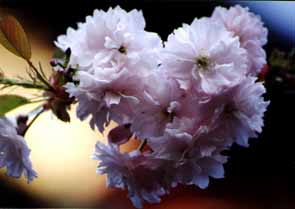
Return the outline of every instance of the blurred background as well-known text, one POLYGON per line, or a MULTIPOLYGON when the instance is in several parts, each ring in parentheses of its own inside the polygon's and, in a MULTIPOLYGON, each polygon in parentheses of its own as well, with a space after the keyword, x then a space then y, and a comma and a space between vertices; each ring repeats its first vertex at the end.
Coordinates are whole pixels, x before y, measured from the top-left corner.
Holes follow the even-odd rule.
MULTIPOLYGON (((226 178, 221 180, 212 180, 208 189, 203 190, 193 187, 177 188, 158 205, 146 205, 145 208, 194 209, 259 209, 263 208, 272 209, 295 209, 295 136, 294 132, 295 122, 295 85, 294 72, 289 71, 287 77, 285 68, 274 71, 270 71, 265 80, 267 91, 266 97, 271 103, 265 116, 265 125, 264 130, 259 139, 251 140, 251 146, 247 149, 236 146, 228 153, 230 159, 226 166, 226 178)), ((90 159, 96 140, 103 140, 105 136, 97 132, 92 132, 87 123, 83 123, 76 119, 74 107, 72 111, 72 123, 62 123, 49 113, 42 115, 28 133, 28 143, 32 150, 32 159, 35 168, 38 172, 39 178, 29 185, 22 179, 11 179, 6 177, 2 169, 0 176, 0 207, 7 208, 57 207, 119 209, 125 209, 132 208, 126 192, 105 188, 105 177, 96 175, 96 162, 90 159)), ((295 47, 295 2, 241 1, 227 1, 227 3, 217 1, 203 2, 188 0, 159 0, 134 1, 130 0, 117 1, 107 0, 88 0, 78 1, 44 0, 35 2, 31 0, 0 0, 0 16, 11 14, 17 17, 24 26, 32 42, 33 60, 36 63, 40 61, 49 74, 49 62, 54 48, 53 41, 70 26, 75 28, 77 22, 84 21, 87 15, 92 15, 93 10, 97 8, 106 10, 111 6, 119 5, 128 11, 135 8, 143 10, 147 25, 147 30, 158 32, 164 40, 177 27, 184 23, 190 23, 195 17, 210 16, 216 5, 227 6, 238 4, 249 7, 252 12, 260 15, 269 31, 268 43, 265 48, 269 58, 275 48, 288 53, 295 47)), ((0 67, 8 76, 25 75, 25 63, 0 47, 0 67)), ((11 92, 29 95, 34 94, 21 89, 12 89, 11 92)), ((33 105, 27 105, 11 113, 34 109, 33 105)))

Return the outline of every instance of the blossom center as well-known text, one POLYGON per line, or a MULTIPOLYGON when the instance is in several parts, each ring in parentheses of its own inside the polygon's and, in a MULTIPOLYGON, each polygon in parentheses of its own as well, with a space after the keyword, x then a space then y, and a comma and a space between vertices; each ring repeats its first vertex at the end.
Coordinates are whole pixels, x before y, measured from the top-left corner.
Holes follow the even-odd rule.
POLYGON ((170 112, 165 109, 163 111, 162 109, 162 114, 163 114, 166 119, 167 117, 167 119, 170 123, 173 122, 174 116, 175 118, 175 113, 174 112, 170 112))
POLYGON ((198 69, 207 70, 208 70, 209 64, 210 66, 210 61, 208 57, 204 56, 200 56, 196 58, 195 61, 196 66, 197 64, 198 69))
POLYGON ((119 52, 123 54, 127 54, 127 48, 123 46, 120 46, 118 50, 119 52))
POLYGON ((234 105, 228 104, 226 106, 225 104, 224 111, 224 112, 226 115, 230 115, 231 114, 237 110, 234 105))

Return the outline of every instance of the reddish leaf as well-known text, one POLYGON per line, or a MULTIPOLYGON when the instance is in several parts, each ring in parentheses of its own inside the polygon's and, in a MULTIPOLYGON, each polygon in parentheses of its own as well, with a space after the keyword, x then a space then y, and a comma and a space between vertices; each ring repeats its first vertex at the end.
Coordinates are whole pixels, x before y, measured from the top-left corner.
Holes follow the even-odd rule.
POLYGON ((0 24, 0 44, 1 44, 8 50, 17 56, 24 58, 26 60, 30 60, 31 58, 31 46, 26 34, 23 28, 19 22, 12 16, 8 16, 1 19, 0 24))

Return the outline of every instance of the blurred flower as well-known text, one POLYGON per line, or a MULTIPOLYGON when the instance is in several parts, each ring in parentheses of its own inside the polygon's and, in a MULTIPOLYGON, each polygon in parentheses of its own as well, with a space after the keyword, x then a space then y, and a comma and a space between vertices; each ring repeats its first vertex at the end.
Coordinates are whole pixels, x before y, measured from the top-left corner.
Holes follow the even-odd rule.
POLYGON ((295 48, 294 48, 288 52, 282 51, 278 49, 274 49, 271 53, 269 59, 267 71, 263 73, 263 70, 260 74, 260 78, 264 78, 264 82, 267 89, 269 93, 268 94, 273 96, 276 95, 294 95, 295 91, 295 48))
POLYGON ((17 124, 10 119, 5 117, 1 117, 0 120, 0 167, 6 167, 7 172, 5 173, 9 176, 19 178, 23 173, 30 183, 36 176, 37 178, 37 173, 33 170, 30 158, 29 159, 30 151, 23 137, 17 131, 17 124))

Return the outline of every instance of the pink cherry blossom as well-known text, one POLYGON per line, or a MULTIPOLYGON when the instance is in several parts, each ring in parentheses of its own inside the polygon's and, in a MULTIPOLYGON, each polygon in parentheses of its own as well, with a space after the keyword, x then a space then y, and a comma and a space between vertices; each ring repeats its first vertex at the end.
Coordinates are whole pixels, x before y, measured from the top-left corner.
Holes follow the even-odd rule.
POLYGON ((138 151, 134 151, 130 153, 120 153, 117 147, 112 145, 107 146, 100 142, 97 142, 95 152, 93 158, 100 161, 97 171, 100 174, 107 174, 107 186, 112 188, 127 189, 129 197, 136 208, 143 208, 143 202, 146 201, 150 203, 159 203, 161 199, 159 198, 163 195, 167 193, 163 183, 165 179, 162 175, 162 160, 153 158, 151 154, 142 154, 138 151))
POLYGON ((163 68, 167 70, 167 76, 176 79, 184 90, 191 87, 204 94, 217 94, 222 90, 233 85, 238 82, 245 74, 247 66, 246 65, 247 60, 245 56, 246 55, 246 51, 240 47, 240 44, 238 38, 233 37, 232 33, 226 30, 223 25, 215 22, 208 18, 204 18, 200 19, 195 19, 191 25, 184 24, 183 27, 177 29, 168 38, 168 40, 165 44, 163 59, 163 68))
POLYGON ((172 122, 174 118, 181 114, 181 106, 180 101, 184 94, 184 91, 180 89, 176 82, 172 80, 167 79, 162 71, 157 71, 145 79, 147 84, 143 92, 143 98, 141 99, 136 111, 131 128, 133 132, 142 138, 145 138, 153 136, 158 136, 163 135, 166 125, 172 122))
POLYGON ((127 12, 119 7, 105 11, 95 10, 93 16, 88 16, 85 23, 78 23, 78 30, 69 29, 67 34, 59 37, 55 44, 63 50, 71 49, 71 56, 70 65, 78 69, 74 79, 80 84, 68 83, 65 87, 70 95, 77 98, 79 104, 77 111, 77 115, 82 120, 91 115, 91 123, 92 129, 96 125, 100 131, 103 131, 105 126, 109 124, 110 120, 114 120, 118 123, 130 123, 131 118, 134 108, 142 94, 137 92, 143 92, 144 78, 150 74, 159 65, 159 51, 162 47, 162 42, 157 34, 145 31, 145 21, 141 11, 134 10, 127 12))
POLYGON ((88 69, 94 67, 98 67, 109 68, 114 66, 133 65, 137 63, 150 66, 152 62, 157 62, 157 53, 155 53, 162 45, 161 40, 156 33, 147 32, 144 30, 145 26, 145 21, 141 11, 134 10, 127 12, 119 7, 112 9, 111 7, 107 12, 100 10, 95 10, 92 16, 86 16, 86 22, 77 24, 79 25, 77 30, 70 28, 67 30, 67 34, 59 36, 55 44, 64 51, 69 47, 71 50, 71 59, 70 64, 73 66, 79 65, 79 69, 88 69), (154 59, 145 59, 149 57, 154 59), (145 56, 143 60, 142 54, 145 56))
POLYGON ((215 118, 214 122, 215 122, 214 128, 210 134, 216 138, 227 139, 234 141, 243 146, 248 146, 248 139, 257 137, 257 133, 261 133, 263 125, 263 117, 269 102, 264 101, 263 95, 266 91, 262 83, 256 82, 256 77, 247 77, 242 82, 220 95, 214 98, 207 103, 204 103, 202 109, 203 114, 208 118, 213 117, 215 118))
POLYGON ((90 122, 92 129, 96 125, 100 131, 104 131, 104 126, 109 124, 110 120, 115 120, 116 122, 124 124, 130 122, 130 115, 132 115, 134 109, 134 105, 138 104, 138 97, 137 99, 138 91, 142 90, 141 86, 136 84, 142 79, 138 75, 134 75, 126 70, 128 69, 124 69, 118 73, 113 73, 116 69, 112 68, 102 74, 100 69, 97 69, 93 74, 86 71, 77 72, 76 79, 80 81, 78 86, 72 83, 68 83, 66 87, 69 94, 77 98, 79 103, 77 111, 77 116, 82 120, 91 114, 92 118, 90 122))
POLYGON ((216 7, 212 15, 212 19, 220 22, 225 25, 228 30, 234 33, 239 39, 242 47, 246 49, 248 58, 249 66, 249 74, 253 75, 257 75, 260 71, 266 62, 266 54, 262 47, 264 45, 267 43, 267 36, 268 32, 264 25, 259 16, 254 14, 250 12, 248 8, 244 8, 238 5, 237 5, 228 9, 221 7, 216 7))
POLYGON ((157 158, 165 159, 167 163, 171 164, 173 168, 172 172, 173 174, 171 185, 175 186, 178 184, 191 185, 193 184, 203 189, 207 187, 209 183, 209 177, 218 178, 222 178, 224 174, 223 164, 226 162, 226 158, 220 154, 220 151, 225 149, 224 147, 215 145, 213 141, 206 140, 206 144, 200 144, 199 139, 202 135, 207 133, 204 129, 200 128, 195 135, 191 135, 185 132, 175 134, 175 132, 168 131, 164 136, 155 138, 151 138, 148 142, 157 158))

